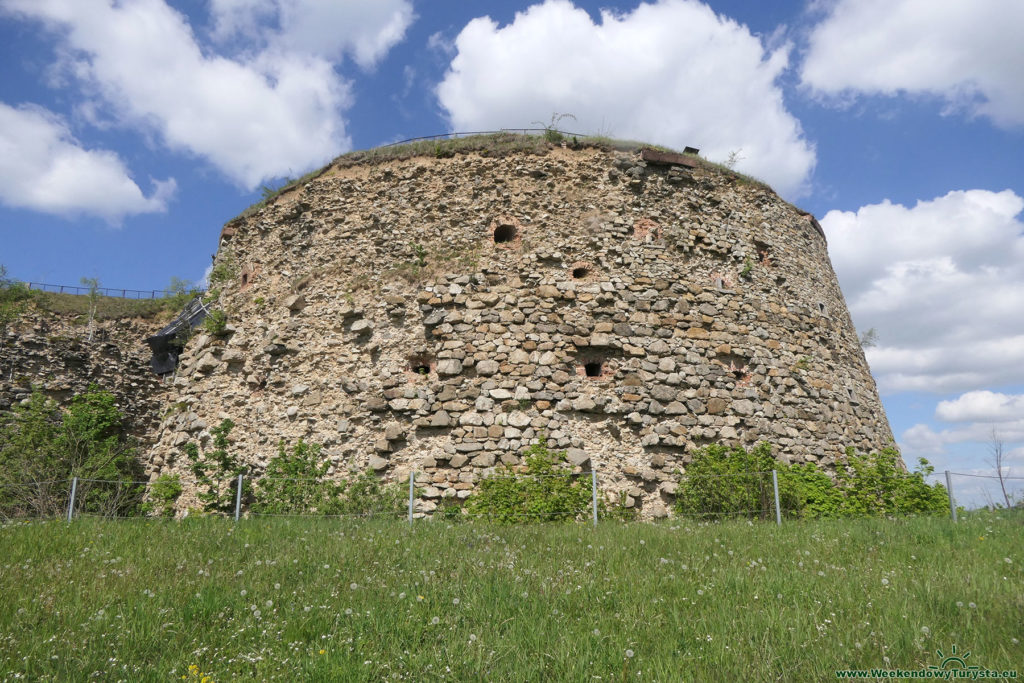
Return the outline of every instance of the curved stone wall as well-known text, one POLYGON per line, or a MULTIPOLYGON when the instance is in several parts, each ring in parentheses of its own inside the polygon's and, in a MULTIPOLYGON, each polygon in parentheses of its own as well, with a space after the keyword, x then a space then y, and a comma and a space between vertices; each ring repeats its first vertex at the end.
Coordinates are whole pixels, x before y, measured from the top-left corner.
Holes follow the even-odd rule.
POLYGON ((369 466, 397 480, 416 469, 428 512, 437 497, 466 497, 483 471, 499 463, 514 464, 531 441, 543 434, 585 471, 592 460, 607 493, 624 491, 649 514, 660 514, 693 448, 710 443, 772 442, 780 459, 830 464, 848 445, 867 451, 888 445, 893 438, 828 257, 818 222, 765 188, 715 168, 644 164, 636 153, 556 148, 546 154, 493 158, 472 154, 335 167, 249 216, 226 225, 217 260, 235 264, 238 276, 221 294, 231 327, 227 338, 194 337, 185 351, 175 384, 177 411, 169 411, 151 454, 151 471, 185 470, 180 446, 228 416, 238 424, 232 435, 236 451, 258 469, 274 455, 279 439, 320 442, 335 471, 369 466))

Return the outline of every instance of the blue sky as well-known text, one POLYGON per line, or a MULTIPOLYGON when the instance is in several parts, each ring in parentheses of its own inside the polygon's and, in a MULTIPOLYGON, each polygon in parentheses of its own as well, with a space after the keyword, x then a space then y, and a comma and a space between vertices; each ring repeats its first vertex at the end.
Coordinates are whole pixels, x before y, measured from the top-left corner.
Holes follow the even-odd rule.
POLYGON ((738 169, 764 179, 787 199, 818 216, 829 237, 831 256, 858 329, 876 328, 880 341, 867 352, 896 436, 909 463, 925 455, 940 469, 991 474, 989 443, 994 428, 1015 476, 1024 476, 1024 72, 1024 2, 1016 0, 871 0, 590 2, 472 2, 445 0, 0 0, 0 262, 18 279, 67 285, 89 275, 112 287, 162 289, 172 277, 202 279, 222 224, 259 198, 259 188, 318 167, 340 153, 419 135, 528 126, 557 112, 576 116, 562 127, 683 147, 690 144, 718 162, 735 152, 738 169))

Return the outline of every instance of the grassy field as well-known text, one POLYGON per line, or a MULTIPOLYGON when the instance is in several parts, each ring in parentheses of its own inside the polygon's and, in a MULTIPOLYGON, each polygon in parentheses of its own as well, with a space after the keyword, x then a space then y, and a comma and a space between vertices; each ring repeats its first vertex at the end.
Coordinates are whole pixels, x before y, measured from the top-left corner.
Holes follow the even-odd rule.
POLYGON ((334 680, 577 681, 620 680, 834 680, 839 667, 919 669, 938 664, 954 645, 970 666, 1024 671, 1024 518, 994 515, 972 517, 955 526, 944 518, 759 524, 665 524, 542 525, 498 528, 471 524, 422 523, 411 529, 399 523, 263 518, 233 523, 219 519, 46 522, 10 524, 0 531, 0 678, 38 680, 334 680))

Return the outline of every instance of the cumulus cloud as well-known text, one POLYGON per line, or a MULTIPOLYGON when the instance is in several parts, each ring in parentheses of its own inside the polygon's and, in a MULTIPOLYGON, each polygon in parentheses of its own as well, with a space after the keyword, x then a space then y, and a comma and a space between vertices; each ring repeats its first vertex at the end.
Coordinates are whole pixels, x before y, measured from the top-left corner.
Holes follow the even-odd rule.
POLYGON ((697 0, 661 0, 622 14, 604 9, 598 23, 567 0, 548 0, 517 14, 512 24, 501 27, 487 16, 470 21, 454 40, 457 52, 436 92, 454 130, 479 130, 529 126, 531 121, 548 120, 553 112, 572 113, 578 118, 572 127, 584 133, 609 133, 616 137, 642 139, 680 148, 687 145, 699 147, 707 158, 725 160, 731 151, 739 150, 737 169, 764 179, 785 195, 799 194, 815 164, 814 147, 805 139, 798 121, 786 110, 777 80, 788 66, 788 46, 771 51, 745 27, 717 14, 697 0))
POLYGON ((936 417, 945 422, 982 422, 993 423, 1020 420, 1024 419, 1024 395, 1011 395, 985 390, 978 390, 965 393, 953 400, 941 401, 936 408, 936 417))
POLYGON ((1024 82, 1018 73, 1024 61, 1024 3, 1016 0, 838 0, 822 22, 812 29, 801 75, 804 84, 821 93, 836 94, 862 93, 892 95, 902 92, 936 95, 945 99, 952 108, 988 117, 1000 127, 1024 126, 1024 82))
POLYGON ((862 330, 875 327, 880 337, 878 346, 868 350, 868 360, 883 392, 905 390, 956 391, 1024 382, 1024 316, 1020 316, 1020 302, 1024 300, 1024 224, 1020 219, 1024 199, 1012 191, 960 190, 908 207, 886 201, 851 212, 831 211, 820 221, 828 237, 832 260, 856 325, 862 330))
POLYGON ((249 19, 258 24, 266 11, 279 11, 282 28, 267 45, 234 59, 214 54, 200 45, 185 18, 162 0, 141 0, 115 4, 105 0, 0 0, 0 7, 19 16, 42 21, 57 33, 64 73, 76 79, 88 97, 103 103, 120 124, 152 133, 168 147, 206 160, 239 185, 251 190, 268 178, 299 172, 322 163, 352 146, 340 114, 352 104, 349 84, 337 74, 330 58, 349 51, 360 64, 371 64, 403 34, 409 18, 393 16, 406 2, 308 3, 295 0, 260 1, 246 4, 221 0, 214 9, 229 31, 243 31, 249 19), (309 17, 297 16, 308 5, 324 5, 309 17), (323 20, 322 26, 306 25, 311 20, 323 20), (303 41, 309 46, 301 50, 292 49, 303 41))
POLYGON ((9 206, 65 216, 83 214, 99 216, 111 222, 118 222, 126 215, 166 211, 167 203, 175 188, 175 180, 157 181, 153 193, 147 197, 132 179, 118 155, 108 150, 85 149, 74 137, 63 121, 45 109, 28 106, 16 108, 0 102, 0 201, 9 206))
POLYGON ((334 62, 349 54, 362 68, 370 68, 403 38, 415 15, 409 0, 348 0, 341 2, 326 0, 212 0, 211 11, 215 25, 215 35, 221 39, 239 36, 260 41, 277 51, 309 54, 334 62))

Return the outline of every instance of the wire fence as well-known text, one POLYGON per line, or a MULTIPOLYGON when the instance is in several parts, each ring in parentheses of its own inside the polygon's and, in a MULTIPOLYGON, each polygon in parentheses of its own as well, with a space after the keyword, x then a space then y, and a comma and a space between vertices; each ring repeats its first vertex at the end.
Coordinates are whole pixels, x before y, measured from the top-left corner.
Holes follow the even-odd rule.
POLYGON ((780 525, 789 520, 835 516, 947 514, 954 523, 961 514, 981 509, 1024 509, 1024 478, 952 472, 933 475, 931 485, 905 492, 899 481, 920 476, 911 474, 860 483, 856 497, 838 500, 834 491, 800 489, 799 475, 787 471, 747 472, 723 475, 681 476, 666 481, 632 482, 601 486, 598 470, 583 472, 558 471, 548 474, 515 474, 496 472, 475 478, 475 482, 436 482, 427 473, 413 472, 400 484, 345 482, 309 478, 239 477, 221 482, 202 495, 178 502, 161 493, 159 482, 87 479, 0 482, 0 521, 79 518, 142 519, 183 515, 187 509, 234 520, 287 517, 339 519, 402 519, 411 525, 424 518, 469 519, 507 523, 553 521, 571 519, 597 525, 600 520, 635 518, 643 505, 643 516, 666 516, 703 522, 736 519, 759 520, 780 525), (489 505, 475 504, 484 495, 491 495, 489 505))

